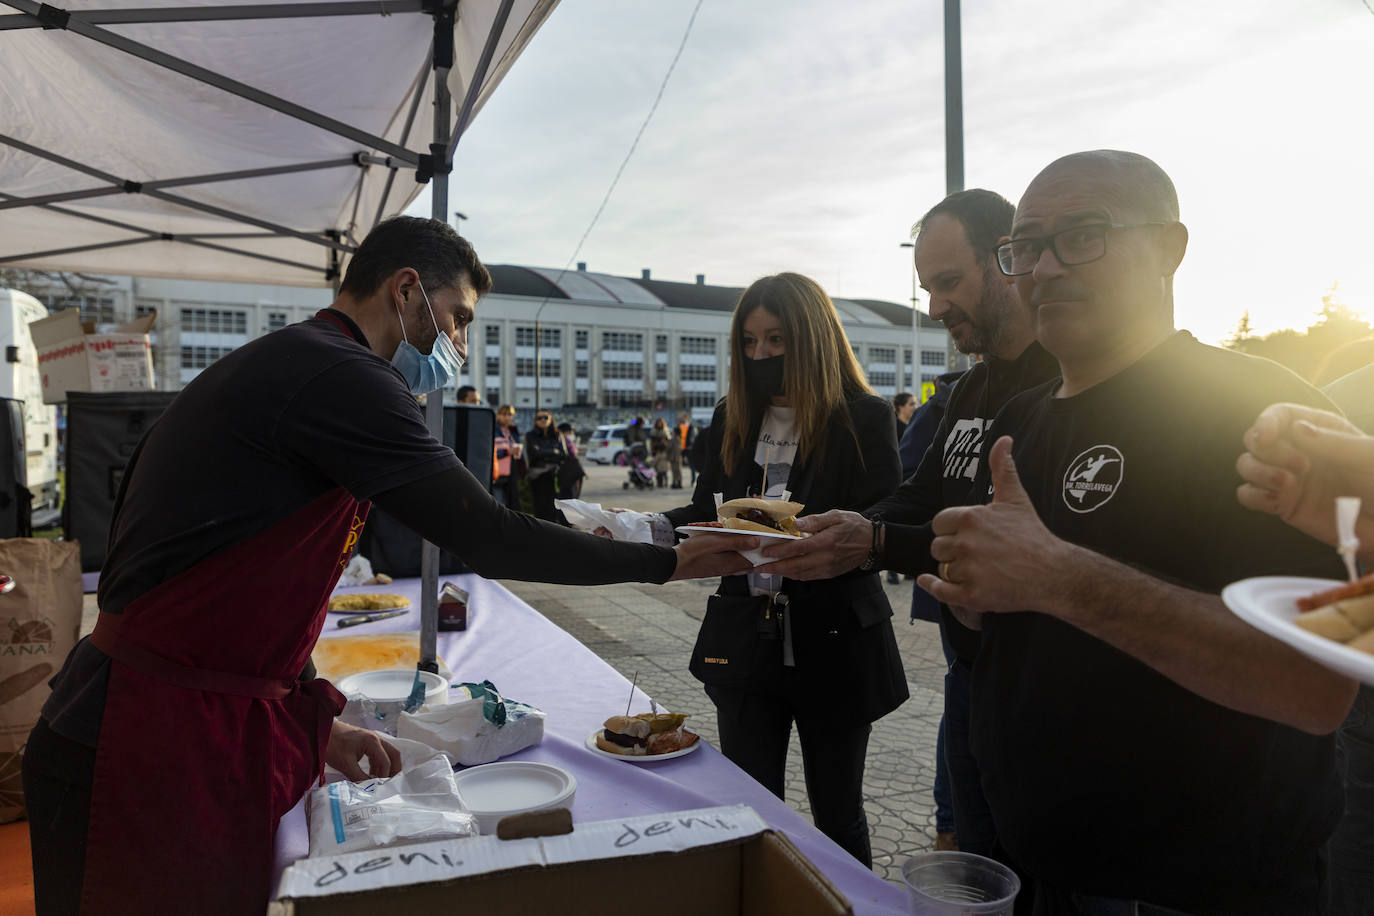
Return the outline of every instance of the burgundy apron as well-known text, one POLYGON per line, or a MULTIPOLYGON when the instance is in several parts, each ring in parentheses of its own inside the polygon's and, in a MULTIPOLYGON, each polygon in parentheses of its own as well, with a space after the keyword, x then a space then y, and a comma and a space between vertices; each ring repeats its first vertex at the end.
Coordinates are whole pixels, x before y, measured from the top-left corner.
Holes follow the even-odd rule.
POLYGON ((370 505, 337 488, 248 541, 206 559, 130 603, 121 614, 101 614, 91 642, 112 658, 92 789, 82 900, 83 914, 174 912, 205 914, 262 914, 270 897, 277 822, 320 777, 332 722, 345 700, 327 681, 297 682, 323 626, 329 596, 349 558, 370 505))

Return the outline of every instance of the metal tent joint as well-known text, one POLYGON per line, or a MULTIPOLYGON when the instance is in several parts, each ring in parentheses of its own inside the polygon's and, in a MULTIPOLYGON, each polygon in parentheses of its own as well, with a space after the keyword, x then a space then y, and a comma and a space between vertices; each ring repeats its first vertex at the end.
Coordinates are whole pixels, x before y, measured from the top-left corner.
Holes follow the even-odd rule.
POLYGON ((124 192, 132 194, 142 193, 143 185, 141 182, 137 182, 130 180, 125 180, 122 185, 124 192))
POLYGON ((452 170, 452 160, 448 154, 448 148, 446 143, 442 144, 430 144, 430 154, 420 154, 416 174, 416 182, 422 184, 428 183, 436 175, 449 175, 452 170))
POLYGON ((57 29, 62 30, 67 29, 71 14, 67 11, 44 3, 40 5, 35 15, 42 25, 42 29, 49 30, 57 29))

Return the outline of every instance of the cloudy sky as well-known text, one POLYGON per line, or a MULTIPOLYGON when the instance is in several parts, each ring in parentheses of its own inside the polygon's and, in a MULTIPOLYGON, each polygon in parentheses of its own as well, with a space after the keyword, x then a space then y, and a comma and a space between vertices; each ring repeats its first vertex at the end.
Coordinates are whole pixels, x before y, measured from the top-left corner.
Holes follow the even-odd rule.
MULTIPOLYGON (((1227 338, 1247 309, 1257 331, 1309 325, 1328 287, 1339 283, 1338 299, 1374 317, 1374 114, 1374 12, 1365 0, 1306 0, 1197 3, 1193 0, 1057 0, 1048 4, 963 0, 966 187, 991 187, 1015 201, 1038 170, 1064 152, 1105 147, 1134 150, 1153 157, 1174 179, 1192 242, 1176 283, 1177 323, 1212 343, 1227 338)), ((900 248, 913 221, 945 194, 941 0, 704 0, 672 79, 611 200, 576 257, 594 270, 636 276, 646 267, 659 279, 739 285, 780 269, 809 273, 834 295, 907 301, 911 294, 909 250, 900 248)), ((697 0, 563 0, 458 146, 450 206, 468 215, 461 227, 485 261, 561 268, 568 264, 656 95, 697 0)), ((409 211, 429 214, 427 190, 409 211)))

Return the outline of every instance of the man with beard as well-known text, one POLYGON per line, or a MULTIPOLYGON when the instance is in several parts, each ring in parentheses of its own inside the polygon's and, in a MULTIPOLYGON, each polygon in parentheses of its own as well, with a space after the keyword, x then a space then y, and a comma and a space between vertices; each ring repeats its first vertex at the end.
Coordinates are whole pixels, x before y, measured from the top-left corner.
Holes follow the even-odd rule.
POLYGON ((940 569, 918 581, 941 601, 981 615, 982 633, 972 683, 971 740, 1003 849, 1032 880, 1036 916, 1119 914, 1315 914, 1319 909, 1323 844, 1342 810, 1331 736, 1350 708, 1356 686, 1229 613, 1217 592, 1232 581, 1262 574, 1339 576, 1340 564, 1331 549, 1271 517, 1249 512, 1236 502, 1236 449, 1255 415, 1275 401, 1331 408, 1320 393, 1275 363, 1204 345, 1174 326, 1173 279, 1189 241, 1172 182, 1157 164, 1135 153, 1101 150, 1067 156, 1046 167, 1025 191, 997 261, 1032 311, 1037 340, 1059 361, 1060 378, 1010 400, 985 434, 991 445, 972 485, 983 505, 945 509, 934 518, 931 552, 940 569))
MULTIPOLYGON (((802 580, 831 578, 857 568, 882 568, 910 574, 935 571, 928 549, 932 538, 929 522, 941 509, 979 501, 970 497, 970 486, 979 465, 984 431, 1007 399, 1058 375, 1057 363, 1035 342, 1030 315, 996 267, 995 247, 1010 231, 1014 207, 994 191, 972 189, 951 194, 918 221, 913 258, 921 287, 929 293, 929 315, 944 323, 959 351, 984 356, 955 386, 933 441, 915 473, 891 496, 861 513, 837 510, 798 519, 798 528, 811 533, 809 539, 783 542, 765 551, 771 562, 757 571, 802 580)), ((950 666, 945 685, 944 741, 951 782, 958 848, 987 856, 995 852, 995 831, 982 794, 978 768, 968 749, 968 686, 978 635, 959 624, 946 607, 941 609, 941 632, 950 666)))

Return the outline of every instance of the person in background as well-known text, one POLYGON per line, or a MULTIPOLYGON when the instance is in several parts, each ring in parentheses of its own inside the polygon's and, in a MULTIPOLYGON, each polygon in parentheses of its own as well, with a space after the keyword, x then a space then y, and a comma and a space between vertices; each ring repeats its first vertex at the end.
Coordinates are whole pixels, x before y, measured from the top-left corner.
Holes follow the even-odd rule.
POLYGON ((678 422, 674 432, 678 447, 677 451, 678 459, 673 465, 673 489, 682 489, 682 476, 681 469, 684 462, 688 464, 692 472, 691 483, 695 485, 697 473, 695 468, 692 464, 692 457, 691 453, 697 437, 697 429, 690 421, 689 415, 681 412, 678 416, 678 422))
POLYGON ((493 495, 505 505, 516 511, 522 511, 519 489, 520 470, 522 465, 523 449, 515 422, 515 410, 512 405, 507 404, 497 407, 497 427, 494 440, 493 495))
POLYGON ((558 473, 558 499, 579 498, 586 473, 578 458, 577 438, 571 422, 558 423, 557 428, 565 447, 567 458, 560 467, 558 473))
MULTIPOLYGON (((1236 494, 1243 506, 1274 514, 1334 548, 1338 541, 1333 523, 1336 497, 1353 496, 1362 499, 1358 529, 1362 572, 1374 570, 1374 438, 1367 434, 1374 430, 1374 364, 1338 379, 1323 389, 1348 417, 1294 404, 1273 405, 1262 412, 1244 438, 1247 450, 1236 462, 1243 481, 1236 494)), ((1345 810, 1327 846, 1328 877, 1325 916, 1366 916, 1374 911, 1374 687, 1362 684, 1351 711, 1337 734, 1337 765, 1344 783, 1345 810)))
POLYGON ((647 444, 647 437, 648 431, 644 417, 639 416, 626 425, 627 426, 624 438, 627 446, 631 446, 635 444, 647 444))
POLYGON ((671 489, 682 489, 682 483, 683 439, 680 426, 666 427, 668 438, 668 458, 671 475, 671 489))
POLYGON ((543 520, 566 524, 566 520, 554 505, 557 488, 557 477, 568 456, 563 439, 556 429, 551 413, 547 409, 541 408, 535 412, 534 427, 525 437, 525 452, 527 467, 527 475, 531 483, 535 516, 543 520))
MULTIPOLYGON (((816 827, 866 865, 871 865, 871 848, 863 798, 863 777, 870 724, 907 700, 907 684, 891 623, 891 609, 873 566, 829 580, 804 583, 777 577, 727 576, 709 604, 691 669, 716 707, 721 751, 779 798, 784 796, 786 759, 794 722, 799 737, 809 799, 816 827), (717 626, 739 627, 741 657, 724 667, 707 648, 717 626)), ((801 502, 806 513, 866 506, 892 491, 901 479, 890 403, 871 392, 854 357, 832 301, 813 280, 790 272, 756 280, 740 297, 731 323, 729 393, 715 409, 692 502, 652 521, 656 539, 670 542, 675 526, 716 519, 716 500, 750 496, 801 502)))
POLYGON ((648 435, 649 452, 652 466, 655 473, 656 487, 661 488, 667 486, 671 464, 670 453, 672 446, 672 437, 664 419, 660 417, 655 419, 648 435))
POLYGON ((897 431, 897 439, 899 443, 905 433, 911 417, 919 405, 915 397, 909 392, 899 392, 893 399, 897 431))
MULTIPOLYGON (((813 532, 810 538, 765 549, 765 555, 779 559, 767 569, 800 579, 831 577, 860 567, 874 548, 873 523, 879 522, 882 533, 878 544, 886 568, 910 574, 933 571, 931 520, 940 509, 977 501, 970 488, 984 451, 984 432, 1000 409, 1014 396, 1058 376, 1057 361, 1035 341, 1032 307, 1021 301, 998 269, 994 248, 1010 231, 1015 210, 1011 203, 991 190, 970 189, 952 194, 934 206, 918 221, 913 257, 920 284, 929 294, 929 315, 945 325, 956 348, 964 354, 981 354, 982 358, 952 390, 931 447, 923 454, 916 472, 891 496, 859 513, 836 511, 800 520, 799 527, 813 532)), ((940 609, 942 647, 950 654, 944 688, 945 749, 959 850, 998 858, 995 826, 985 797, 979 766, 970 749, 970 688, 979 636, 960 624, 947 608, 940 609)))
POLYGON ((705 454, 709 431, 709 426, 704 428, 693 428, 692 439, 688 452, 689 463, 692 470, 692 487, 696 486, 699 470, 705 466, 706 459, 705 454))
POLYGON ((458 388, 456 399, 458 404, 474 405, 481 406, 481 400, 477 390, 471 386, 465 385, 458 388))

